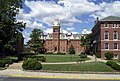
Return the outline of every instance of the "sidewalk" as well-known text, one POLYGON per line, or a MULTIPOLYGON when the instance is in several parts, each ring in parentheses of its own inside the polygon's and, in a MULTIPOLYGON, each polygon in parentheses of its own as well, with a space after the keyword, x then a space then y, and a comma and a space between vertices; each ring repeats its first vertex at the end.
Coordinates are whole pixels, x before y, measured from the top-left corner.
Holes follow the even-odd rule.
POLYGON ((100 79, 115 80, 120 80, 120 74, 81 74, 67 73, 53 73, 39 72, 30 72, 24 71, 21 69, 5 69, 7 70, 2 70, 0 71, 0 75, 5 76, 20 77, 24 77, 39 78, 58 78, 73 79, 100 79))

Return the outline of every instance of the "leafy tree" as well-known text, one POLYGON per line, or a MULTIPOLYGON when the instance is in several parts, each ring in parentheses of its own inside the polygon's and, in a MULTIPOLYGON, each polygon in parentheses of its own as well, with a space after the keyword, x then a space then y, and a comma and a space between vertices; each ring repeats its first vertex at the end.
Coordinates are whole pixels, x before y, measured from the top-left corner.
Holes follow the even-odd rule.
POLYGON ((75 50, 72 44, 69 49, 69 54, 75 54, 75 50))
POLYGON ((16 50, 13 44, 16 42, 18 34, 20 34, 23 30, 25 28, 25 24, 22 22, 18 22, 16 19, 17 14, 19 13, 19 9, 22 8, 22 0, 0 0, 0 51, 3 52, 3 51, 7 52, 11 51, 11 52, 15 50, 16 50))
POLYGON ((107 60, 111 60, 113 57, 113 53, 111 52, 107 52, 106 51, 105 56, 107 60))
POLYGON ((40 38, 44 35, 43 34, 42 30, 38 29, 34 29, 32 32, 32 34, 30 34, 30 38, 31 38, 28 42, 28 44, 35 53, 43 52, 42 51, 44 47, 43 46, 43 40, 40 38))
POLYGON ((84 47, 84 52, 87 52, 85 53, 90 54, 91 51, 92 53, 92 34, 88 34, 87 36, 82 36, 80 42, 81 40, 81 46, 84 47))

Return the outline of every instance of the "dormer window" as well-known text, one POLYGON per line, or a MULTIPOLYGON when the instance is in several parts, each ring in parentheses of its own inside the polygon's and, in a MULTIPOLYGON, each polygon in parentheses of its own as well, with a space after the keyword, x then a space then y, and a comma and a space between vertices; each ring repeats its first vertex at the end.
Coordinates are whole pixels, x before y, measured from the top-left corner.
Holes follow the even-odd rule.
POLYGON ((118 28, 118 23, 113 23, 112 26, 112 28, 118 28))
POLYGON ((106 23, 108 22, 104 23, 104 27, 107 28, 108 28, 108 23, 106 23))

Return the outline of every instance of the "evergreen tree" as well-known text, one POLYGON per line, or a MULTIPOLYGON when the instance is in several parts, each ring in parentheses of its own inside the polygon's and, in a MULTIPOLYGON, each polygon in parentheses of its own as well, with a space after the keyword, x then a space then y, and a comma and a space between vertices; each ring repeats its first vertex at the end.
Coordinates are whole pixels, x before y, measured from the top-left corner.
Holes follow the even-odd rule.
POLYGON ((32 32, 32 34, 30 34, 30 38, 31 38, 28 42, 28 44, 35 53, 38 53, 42 51, 44 47, 43 46, 43 40, 40 38, 44 35, 43 34, 42 30, 38 29, 34 29, 32 32))
POLYGON ((72 44, 69 49, 69 54, 75 54, 75 50, 72 44))

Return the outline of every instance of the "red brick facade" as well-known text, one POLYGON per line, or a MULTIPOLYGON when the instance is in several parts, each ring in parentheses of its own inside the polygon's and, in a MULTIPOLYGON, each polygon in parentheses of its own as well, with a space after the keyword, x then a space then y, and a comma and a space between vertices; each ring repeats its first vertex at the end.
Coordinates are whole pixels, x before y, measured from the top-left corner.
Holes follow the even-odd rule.
POLYGON ((96 53, 101 54, 101 58, 105 59, 105 54, 106 52, 110 52, 114 53, 114 58, 116 59, 120 58, 120 19, 119 17, 109 16, 103 19, 99 20, 96 21, 95 25, 92 30, 93 35, 94 39, 93 37, 94 41, 93 42, 94 50, 96 53))
POLYGON ((47 50, 47 52, 49 52, 58 53, 56 52, 68 53, 68 51, 71 45, 73 45, 74 49, 75 49, 75 53, 77 54, 81 54, 79 53, 81 52, 85 49, 84 48, 80 46, 80 40, 81 34, 72 34, 72 32, 69 36, 69 34, 65 34, 60 32, 60 25, 53 25, 53 33, 49 34, 45 36, 44 37, 44 42, 45 40, 44 46, 47 50))

